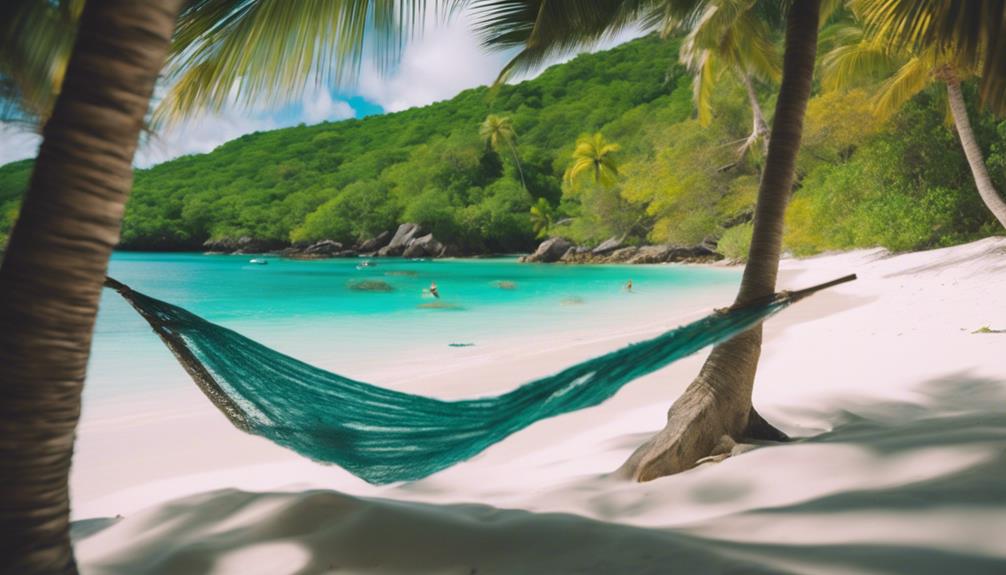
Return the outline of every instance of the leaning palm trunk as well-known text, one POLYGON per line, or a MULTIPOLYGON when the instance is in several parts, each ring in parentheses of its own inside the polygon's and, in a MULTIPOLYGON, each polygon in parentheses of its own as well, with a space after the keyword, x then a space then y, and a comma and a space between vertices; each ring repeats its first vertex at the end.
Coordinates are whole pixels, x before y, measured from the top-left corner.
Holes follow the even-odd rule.
MULTIPOLYGON (((752 408, 752 389, 760 351, 762 332, 757 327, 714 348, 698 376, 671 407, 665 428, 634 452, 618 472, 622 475, 644 481, 686 470, 706 458, 721 458, 729 455, 736 442, 751 439, 782 439, 784 435, 767 424, 752 408)), ((735 305, 743 305, 774 293, 781 250, 785 210, 794 180, 795 162, 801 139, 804 115, 810 95, 816 50, 820 0, 803 0, 793 3, 788 16, 783 73, 763 176, 760 184, 749 257, 735 305)))
POLYGON ((956 77, 947 77, 946 82, 950 107, 956 128, 958 134, 980 196, 985 204, 1002 226, 1006 229, 1006 203, 996 190, 987 170, 982 153, 974 134, 969 118, 959 81, 956 77))
POLYGON ((84 378, 98 303, 111 251, 117 242, 126 199, 131 188, 133 156, 156 79, 165 60, 177 14, 185 0, 88 0, 80 21, 79 32, 60 95, 46 127, 33 174, 0 271, 0 433, 0 573, 76 573, 68 532, 69 511, 68 476, 84 378))
POLYGON ((738 74, 747 94, 752 113, 752 129, 751 133, 742 145, 738 151, 739 156, 743 156, 746 152, 760 140, 762 140, 765 153, 767 153, 769 141, 769 132, 750 74, 743 72, 738 74))
POLYGON ((525 179, 521 164, 518 156, 517 151, 512 141, 507 140, 512 153, 516 166, 518 170, 522 185, 522 186, 526 192, 527 188, 525 179))

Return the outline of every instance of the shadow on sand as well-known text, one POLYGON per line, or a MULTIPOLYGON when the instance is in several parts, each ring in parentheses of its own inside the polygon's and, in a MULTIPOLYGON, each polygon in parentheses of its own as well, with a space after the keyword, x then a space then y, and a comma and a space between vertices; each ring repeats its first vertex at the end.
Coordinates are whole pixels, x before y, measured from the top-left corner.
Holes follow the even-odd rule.
MULTIPOLYGON (((786 450, 792 445, 845 444, 885 457, 936 447, 987 451, 981 462, 944 474, 883 489, 849 489, 786 505, 751 509, 687 528, 648 529, 557 513, 536 513, 471 504, 437 505, 352 497, 330 491, 261 494, 227 490, 191 496, 116 523, 74 526, 88 532, 83 548, 105 536, 114 536, 100 560, 89 560, 87 551, 80 555, 85 574, 230 572, 239 561, 263 556, 257 563, 264 573, 448 573, 465 574, 565 573, 702 574, 815 573, 1006 574, 1006 413, 1006 383, 958 373, 921 384, 918 403, 869 403, 829 415, 836 423, 832 431, 791 444, 763 449, 786 450), (896 526, 912 527, 921 516, 934 531, 928 544, 907 541, 894 532, 890 538, 851 537, 832 544, 807 544, 736 535, 738 524, 771 529, 792 521, 815 530, 816 522, 842 516, 846 528, 877 518, 896 526), (974 545, 961 544, 961 533, 973 533, 974 545), (716 525, 733 525, 729 532, 719 533, 716 525)), ((738 486, 744 488, 744 469, 738 466, 738 486)))

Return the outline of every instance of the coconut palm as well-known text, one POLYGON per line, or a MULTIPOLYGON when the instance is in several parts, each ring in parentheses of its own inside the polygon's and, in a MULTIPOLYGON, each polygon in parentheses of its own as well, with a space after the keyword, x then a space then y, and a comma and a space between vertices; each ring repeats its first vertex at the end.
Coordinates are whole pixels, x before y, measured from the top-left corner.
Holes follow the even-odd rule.
POLYGON ((309 80, 336 82, 354 75, 367 37, 376 39, 369 48, 386 63, 427 4, 333 0, 300 3, 275 0, 86 0, 64 71, 45 67, 56 59, 42 50, 28 55, 43 55, 35 61, 11 47, 33 46, 30 35, 43 33, 33 18, 47 9, 80 6, 79 0, 5 0, 0 15, 13 17, 0 23, 0 73, 19 89, 13 95, 29 113, 33 105, 26 86, 58 93, 44 126, 42 144, 0 271, 0 462, 0 573, 76 573, 69 537, 68 475, 93 327, 110 254, 117 241, 124 208, 131 187, 133 157, 157 79, 165 67, 175 84, 164 103, 165 116, 173 119, 202 108, 251 103, 259 97, 270 103, 296 98, 309 80))
POLYGON ((568 184, 575 186, 578 179, 582 174, 590 174, 593 183, 608 187, 613 186, 619 175, 619 168, 616 156, 621 147, 617 144, 606 141, 600 132, 591 135, 584 135, 578 138, 572 155, 570 164, 565 171, 564 178, 568 184))
POLYGON ((843 89, 871 83, 873 90, 874 110, 879 119, 885 119, 893 114, 914 96, 935 83, 942 83, 946 89, 950 113, 980 196, 988 209, 1006 229, 1006 201, 997 191, 987 171, 982 152, 972 128, 961 87, 961 81, 978 76, 980 69, 952 46, 931 45, 926 47, 897 46, 882 35, 890 31, 874 27, 872 34, 866 34, 858 24, 846 24, 834 32, 838 44, 822 58, 824 86, 834 89, 843 89))
MULTIPOLYGON (((782 439, 786 436, 767 423, 751 406, 751 394, 761 346, 761 328, 756 328, 714 348, 696 379, 670 409, 665 428, 637 450, 623 466, 621 472, 641 481, 689 469, 706 457, 725 457, 734 441, 749 439, 782 439)), ((779 1, 771 3, 785 15, 783 70, 755 212, 751 246, 735 305, 743 305, 769 295, 775 290, 785 211, 794 181, 795 162, 800 143, 804 114, 811 90, 817 46, 817 31, 822 15, 836 4, 830 0, 779 1)), ((477 27, 486 46, 520 50, 503 71, 501 77, 536 68, 550 58, 575 51, 638 24, 655 27, 696 18, 713 0, 618 0, 586 3, 575 0, 475 0, 477 27)), ((896 31, 888 35, 893 44, 923 48, 953 48, 963 61, 982 67, 981 92, 983 101, 997 111, 1006 111, 1006 5, 996 0, 974 0, 967 2, 937 2, 930 0, 853 0, 861 4, 869 26, 896 31)))
POLYGON ((530 209, 530 218, 532 223, 532 227, 537 237, 541 238, 547 236, 550 229, 554 223, 555 217, 555 210, 551 204, 546 198, 540 196, 530 209))
POLYGON ((509 148, 519 173, 523 188, 527 189, 523 171, 515 145, 516 134, 510 118, 493 114, 489 114, 480 126, 479 134, 486 144, 499 154, 504 145, 509 148))
MULTIPOLYGON (((670 409, 666 427, 633 453, 620 472, 641 482, 688 469, 704 458, 729 454, 732 442, 755 438, 785 438, 783 434, 765 422, 751 406, 751 394, 761 346, 761 328, 756 328, 714 348, 696 379, 670 409)), ((784 215, 794 181, 795 162, 801 139, 804 113, 810 96, 816 53, 821 0, 801 0, 779 4, 785 11, 786 28, 782 78, 755 213, 751 248, 735 305, 744 305, 774 293, 781 250, 784 215)), ((639 22, 653 26, 695 19, 709 6, 709 0, 624 0, 619 2, 587 3, 570 0, 486 0, 474 3, 477 26, 487 46, 521 49, 504 70, 504 76, 536 67, 549 58, 605 38, 639 22)))
POLYGON ((680 59, 693 76, 693 97, 698 113, 698 120, 703 125, 708 125, 712 117, 712 96, 716 85, 723 75, 729 74, 745 88, 752 114, 752 131, 737 151, 740 157, 759 141, 763 141, 763 148, 767 150, 768 129, 755 87, 755 81, 777 82, 781 72, 773 31, 769 28, 772 14, 766 14, 764 3, 753 0, 712 0, 693 18, 678 22, 668 21, 662 32, 665 36, 682 29, 687 32, 680 50, 680 59))

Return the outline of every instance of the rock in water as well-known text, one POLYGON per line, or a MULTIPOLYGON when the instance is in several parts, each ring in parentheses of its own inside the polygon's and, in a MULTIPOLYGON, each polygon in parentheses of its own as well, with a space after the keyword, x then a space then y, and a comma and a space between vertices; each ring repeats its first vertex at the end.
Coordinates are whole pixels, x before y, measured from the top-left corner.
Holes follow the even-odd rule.
POLYGON ((542 242, 533 254, 522 257, 520 261, 527 262, 531 262, 550 263, 559 261, 568 250, 573 247, 569 241, 560 237, 552 237, 542 242))
POLYGON ((361 280, 357 281, 352 281, 348 283, 348 287, 352 290, 357 291, 380 292, 390 292, 394 291, 394 287, 387 283, 381 280, 361 280))

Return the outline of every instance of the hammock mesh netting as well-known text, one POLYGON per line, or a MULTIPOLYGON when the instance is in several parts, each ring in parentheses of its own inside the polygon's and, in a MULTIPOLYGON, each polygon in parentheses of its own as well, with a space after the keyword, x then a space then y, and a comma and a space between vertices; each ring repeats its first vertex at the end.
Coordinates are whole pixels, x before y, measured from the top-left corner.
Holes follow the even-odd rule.
POLYGON ((106 284, 120 292, 154 328, 199 386, 237 428, 266 438, 314 460, 338 465, 370 483, 379 484, 420 479, 472 457, 510 435, 542 419, 598 405, 628 383, 715 343, 721 342, 760 323, 807 293, 782 294, 758 304, 718 312, 659 336, 583 362, 494 397, 449 401, 401 392, 357 381, 307 364, 280 353, 181 308, 136 292, 110 278, 106 284))

